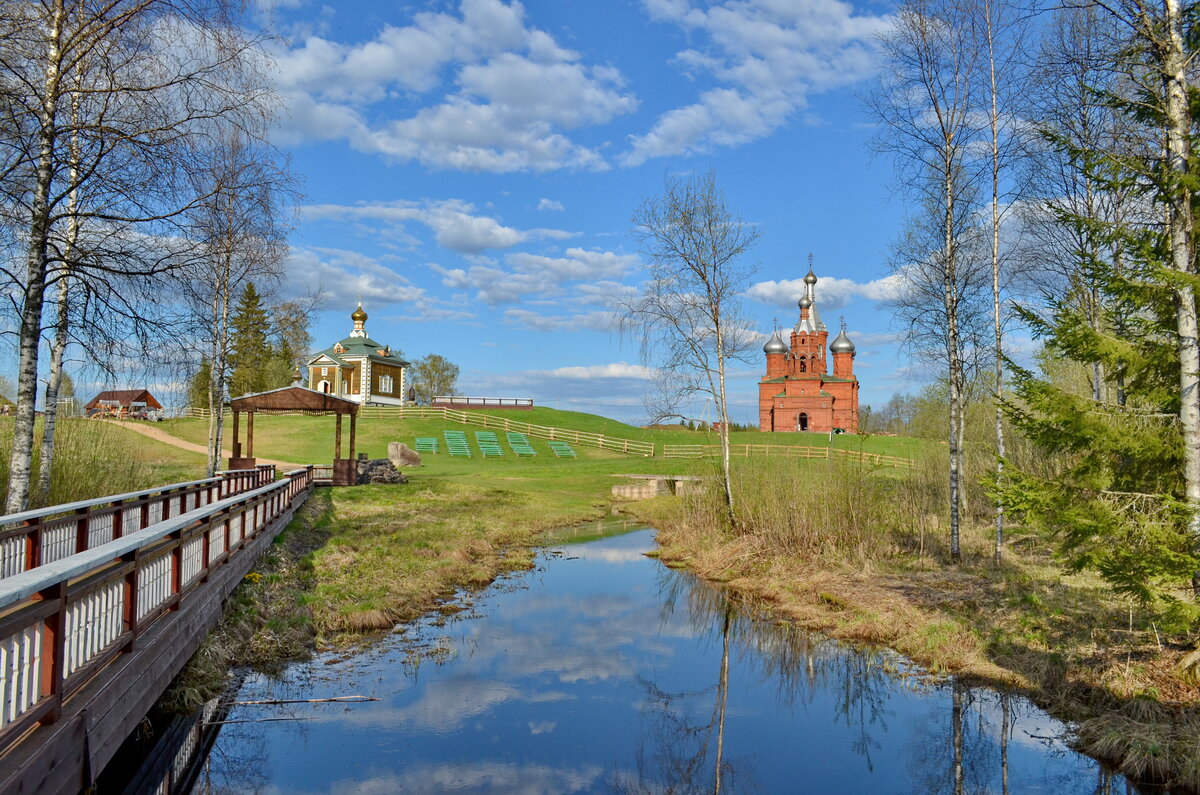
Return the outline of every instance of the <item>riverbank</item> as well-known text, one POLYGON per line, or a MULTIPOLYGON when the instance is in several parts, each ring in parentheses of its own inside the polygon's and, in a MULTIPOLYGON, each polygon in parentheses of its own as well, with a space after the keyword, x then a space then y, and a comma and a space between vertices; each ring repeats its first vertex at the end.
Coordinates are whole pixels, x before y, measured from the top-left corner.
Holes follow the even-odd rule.
MULTIPOLYGON (((732 590, 782 620, 847 641, 889 646, 930 670, 1023 693, 1052 714, 1075 725, 1075 745, 1133 778, 1200 792, 1200 686, 1177 666, 1191 646, 1175 642, 1090 575, 1065 575, 1035 540, 1021 537, 1008 548, 1003 566, 992 565, 989 542, 990 527, 978 526, 964 532, 964 563, 950 567, 933 539, 891 538, 891 543, 845 547, 829 544, 802 552, 780 542, 781 525, 756 523, 752 515, 736 535, 715 530, 710 496, 686 500, 662 498, 633 506, 638 517, 659 528, 660 557, 666 565, 684 568, 732 590)), ((857 486, 846 491, 869 505, 873 499, 857 486)))

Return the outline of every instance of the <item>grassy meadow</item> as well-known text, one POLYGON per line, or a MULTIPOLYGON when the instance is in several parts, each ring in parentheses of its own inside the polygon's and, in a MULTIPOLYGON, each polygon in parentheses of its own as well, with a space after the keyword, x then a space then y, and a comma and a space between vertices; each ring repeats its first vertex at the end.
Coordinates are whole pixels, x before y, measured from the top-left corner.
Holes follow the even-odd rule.
MULTIPOLYGON (((55 504, 144 489, 157 485, 201 478, 205 470, 205 457, 144 437, 118 425, 79 418, 63 418, 57 423, 55 464, 52 472, 50 494, 45 504, 55 504)), ((13 427, 13 417, 1 417, 0 422, 0 501, 6 496, 13 427)), ((39 443, 34 452, 34 478, 41 465, 39 443)), ((39 418, 34 438, 40 440, 41 422, 39 418)), ((42 507, 43 500, 35 499, 32 507, 42 507)))

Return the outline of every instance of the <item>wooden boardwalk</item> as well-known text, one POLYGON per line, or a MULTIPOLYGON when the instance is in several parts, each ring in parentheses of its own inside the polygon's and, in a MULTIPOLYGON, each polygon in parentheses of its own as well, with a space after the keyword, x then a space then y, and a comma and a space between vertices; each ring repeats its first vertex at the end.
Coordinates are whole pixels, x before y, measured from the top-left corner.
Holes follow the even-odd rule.
POLYGON ((62 516, 23 517, 35 531, 11 527, 13 517, 0 517, 0 538, 26 551, 19 570, 0 579, 0 793, 77 793, 87 789, 221 617, 223 603, 314 488, 311 466, 289 472, 281 479, 267 483, 266 467, 236 478, 241 487, 217 487, 198 492, 193 484, 176 484, 157 491, 62 507, 74 524, 64 523, 62 516), (44 551, 57 544, 66 526, 80 551, 50 560, 44 551))

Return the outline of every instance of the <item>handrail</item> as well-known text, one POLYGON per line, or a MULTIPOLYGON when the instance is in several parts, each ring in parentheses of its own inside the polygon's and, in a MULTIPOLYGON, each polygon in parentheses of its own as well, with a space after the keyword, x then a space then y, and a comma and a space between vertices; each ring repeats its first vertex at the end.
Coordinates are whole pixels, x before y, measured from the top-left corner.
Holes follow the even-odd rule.
POLYGON ((274 465, 259 465, 252 469, 224 471, 216 477, 171 484, 148 489, 52 506, 0 517, 0 581, 15 575, 87 550, 169 518, 274 481, 277 473, 274 465))
POLYGON ((133 499, 165 491, 183 488, 220 481, 221 477, 215 477, 175 483, 132 492, 67 503, 0 516, 0 527, 9 524, 22 523, 54 514, 69 512, 117 501, 133 499))
POLYGON ((157 539, 187 527, 199 520, 238 504, 289 485, 292 477, 304 475, 310 468, 285 472, 286 481, 278 481, 213 503, 152 525, 128 535, 63 559, 4 579, 0 583, 0 611, 17 601, 35 595, 57 581, 72 579, 89 570, 141 547, 149 540, 157 539))
POLYGON ((249 542, 282 518, 312 489, 312 467, 288 471, 285 478, 190 510, 87 550, 0 581, 0 692, 4 697, 4 708, 0 710, 0 754, 38 723, 54 721, 67 698, 132 648, 137 638, 208 583, 213 570, 241 554, 249 542))

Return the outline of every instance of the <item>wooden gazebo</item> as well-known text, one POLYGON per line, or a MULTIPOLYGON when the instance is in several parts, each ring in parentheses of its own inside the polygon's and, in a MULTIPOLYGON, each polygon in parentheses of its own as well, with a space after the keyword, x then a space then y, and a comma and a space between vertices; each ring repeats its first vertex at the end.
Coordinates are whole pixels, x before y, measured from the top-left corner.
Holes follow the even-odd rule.
POLYGON ((337 487, 355 485, 357 477, 355 458, 356 434, 356 418, 360 405, 354 401, 293 384, 292 386, 241 396, 230 401, 233 415, 232 456, 229 461, 230 469, 249 469, 255 467, 254 448, 254 417, 256 413, 284 413, 335 414, 336 428, 332 484, 337 487), (342 415, 349 415, 349 456, 342 459, 342 415), (246 449, 244 458, 239 437, 239 416, 243 413, 247 414, 246 449))

